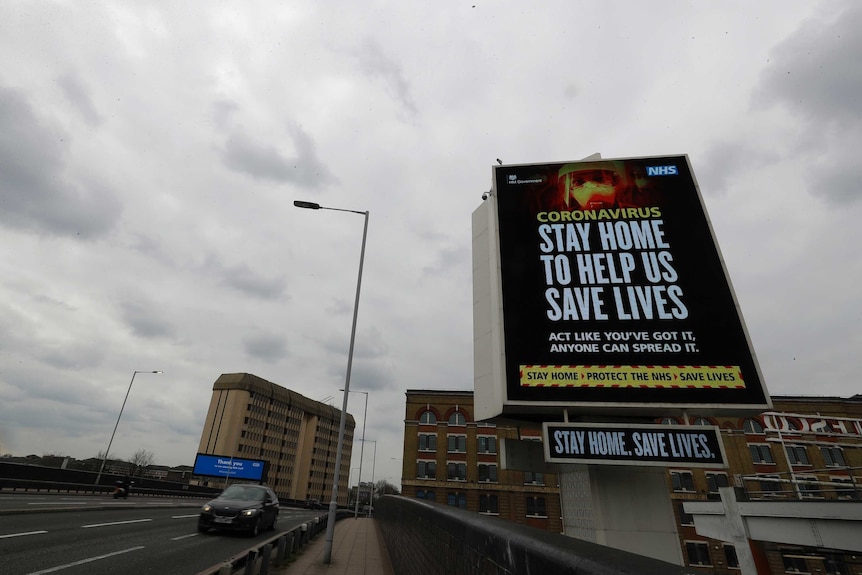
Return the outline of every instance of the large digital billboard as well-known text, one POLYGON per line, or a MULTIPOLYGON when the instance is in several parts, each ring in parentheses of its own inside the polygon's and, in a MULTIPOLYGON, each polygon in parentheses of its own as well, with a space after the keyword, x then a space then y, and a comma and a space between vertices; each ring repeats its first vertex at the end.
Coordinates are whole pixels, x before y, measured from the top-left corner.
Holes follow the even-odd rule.
POLYGON ((477 361, 501 361, 499 370, 477 366, 477 405, 488 397, 491 411, 517 412, 516 406, 648 406, 652 407, 766 409, 770 402, 687 156, 667 156, 563 163, 493 166, 493 189, 487 202, 488 234, 477 233, 474 213, 474 242, 490 242, 488 267, 474 263, 474 274, 490 274, 488 294, 479 289, 473 299, 489 311, 473 312, 477 325, 477 361))
POLYGON ((193 475, 250 480, 259 482, 263 481, 265 476, 266 462, 262 460, 254 460, 208 454, 198 453, 195 460, 193 475))

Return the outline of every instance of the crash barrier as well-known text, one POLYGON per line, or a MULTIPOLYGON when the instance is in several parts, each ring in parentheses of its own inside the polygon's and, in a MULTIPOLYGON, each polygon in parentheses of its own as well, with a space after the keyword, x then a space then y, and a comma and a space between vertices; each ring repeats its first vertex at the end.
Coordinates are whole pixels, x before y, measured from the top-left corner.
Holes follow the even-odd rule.
POLYGON ((394 571, 400 575, 436 575, 442 573, 449 575, 515 575, 529 573, 584 575, 680 575, 691 572, 680 566, 554 533, 437 503, 398 496, 387 495, 377 501, 375 512, 394 571))
MULTIPOLYGON (((289 563, 292 559, 292 555, 297 553, 320 533, 325 532, 328 521, 328 515, 321 515, 301 525, 272 537, 220 563, 200 572, 195 575, 235 575, 241 573, 245 575, 268 575, 270 568, 280 566, 289 563)), ((338 510, 336 520, 354 516, 350 511, 346 510, 338 510)))
MULTIPOLYGON (((0 462, 0 490, 23 491, 51 491, 75 493, 113 493, 116 481, 123 479, 121 475, 102 473, 100 477, 96 472, 83 470, 69 469, 14 463, 0 462), (94 483, 99 476, 99 485, 94 483)), ((222 485, 212 487, 158 479, 133 477, 132 494, 184 497, 212 497, 221 491, 222 485)))

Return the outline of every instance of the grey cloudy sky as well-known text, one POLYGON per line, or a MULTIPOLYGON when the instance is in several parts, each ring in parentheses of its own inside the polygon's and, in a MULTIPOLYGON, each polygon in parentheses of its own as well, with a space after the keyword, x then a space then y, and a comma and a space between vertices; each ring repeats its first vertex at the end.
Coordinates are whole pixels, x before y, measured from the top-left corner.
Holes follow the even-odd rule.
MULTIPOLYGON (((164 370, 163 375, 138 375, 112 449, 120 458, 148 448, 162 465, 192 464, 213 384, 221 372, 251 372, 320 401, 343 387, 363 218, 354 214, 295 209, 294 199, 371 212, 352 388, 370 392, 367 438, 377 440, 376 476, 398 483, 406 388, 471 389, 472 379, 471 214, 490 185, 491 164, 574 160, 599 151, 604 157, 689 154, 771 394, 859 394, 862 305, 858 293, 862 166, 856 155, 862 144, 862 4, 850 1, 598 1, 304 2, 8 1, 0 8, 0 454, 60 453, 86 459, 104 449, 133 370, 164 370)), ((349 407, 361 426, 364 395, 353 394, 349 407)))

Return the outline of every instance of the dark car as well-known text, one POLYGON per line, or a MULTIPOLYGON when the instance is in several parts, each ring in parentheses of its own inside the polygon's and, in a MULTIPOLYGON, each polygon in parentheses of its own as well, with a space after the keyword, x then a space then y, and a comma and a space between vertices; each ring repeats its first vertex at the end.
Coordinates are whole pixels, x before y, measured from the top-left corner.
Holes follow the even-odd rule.
POLYGON ((305 508, 310 509, 322 509, 322 506, 319 500, 315 499, 307 499, 305 502, 305 508))
POLYGON ((251 536, 255 536, 262 530, 267 529, 274 530, 277 525, 279 510, 279 502, 277 496, 270 488, 261 485, 241 484, 235 484, 228 487, 215 499, 203 506, 198 521, 198 530, 205 533, 210 529, 247 531, 251 536))

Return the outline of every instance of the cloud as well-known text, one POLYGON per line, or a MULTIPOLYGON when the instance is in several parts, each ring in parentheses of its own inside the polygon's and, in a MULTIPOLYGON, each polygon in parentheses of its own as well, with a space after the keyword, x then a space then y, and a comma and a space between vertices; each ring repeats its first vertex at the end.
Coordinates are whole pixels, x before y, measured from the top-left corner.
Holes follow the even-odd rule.
POLYGON ((207 259, 204 268, 211 274, 218 276, 221 284, 252 297, 267 300, 275 300, 285 297, 287 286, 285 278, 279 276, 267 277, 255 271, 245 264, 241 264, 233 266, 226 266, 222 264, 218 257, 212 256, 207 259))
POLYGON ((146 339, 172 337, 176 331, 175 326, 162 316, 163 312, 161 306, 151 302, 135 301, 130 301, 122 303, 121 310, 123 319, 135 335, 146 339))
POLYGON ((283 336, 267 334, 260 334, 246 337, 243 341, 243 346, 246 354, 269 363, 274 363, 288 356, 287 340, 283 336))
POLYGON ((76 76, 71 74, 67 74, 58 78, 57 81, 62 91, 69 101, 80 115, 83 120, 91 127, 96 127, 102 123, 103 119, 96 109, 91 99, 89 92, 76 76))
POLYGON ((319 189, 334 181, 334 177, 323 162, 318 158, 315 145, 310 136, 299 126, 292 126, 288 132, 296 149, 296 156, 288 156, 275 146, 256 141, 241 131, 236 130, 229 135, 222 154, 225 165, 231 170, 248 175, 256 179, 270 180, 278 182, 295 184, 304 188, 319 189))
POLYGON ((821 13, 802 23, 796 31, 772 50, 768 67, 763 73, 754 95, 754 103, 758 106, 785 108, 803 126, 796 140, 797 154, 809 156, 816 169, 808 171, 809 192, 838 205, 858 201, 862 196, 859 184, 860 170, 852 148, 862 133, 862 67, 858 64, 862 54, 862 37, 857 33, 862 21, 862 5, 855 2, 845 4, 845 10, 830 11, 828 19, 823 19, 821 13))
POLYGON ((412 96, 410 86, 400 64, 383 51, 382 47, 375 40, 368 38, 358 49, 355 54, 359 61, 361 70, 366 74, 372 77, 379 77, 383 82, 385 86, 394 96, 399 103, 412 115, 416 115, 418 111, 412 96))
POLYGON ((38 232, 44 234, 92 238, 103 235, 113 227, 120 215, 121 205, 98 181, 75 181, 65 174, 67 152, 69 147, 68 136, 63 130, 39 118, 22 92, 0 86, 0 161, 0 224, 15 229, 38 232))

